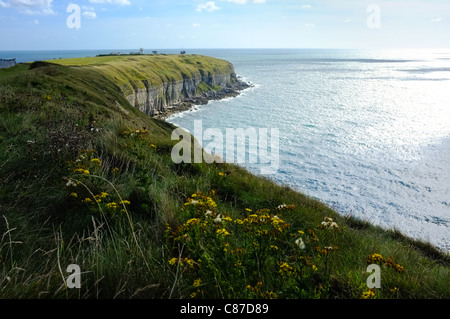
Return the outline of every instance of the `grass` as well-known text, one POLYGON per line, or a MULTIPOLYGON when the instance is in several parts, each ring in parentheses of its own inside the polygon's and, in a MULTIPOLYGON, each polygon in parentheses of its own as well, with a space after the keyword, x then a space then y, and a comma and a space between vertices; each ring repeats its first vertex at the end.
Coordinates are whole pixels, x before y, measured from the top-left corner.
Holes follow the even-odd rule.
POLYGON ((134 92, 134 88, 145 88, 145 84, 141 81, 146 80, 152 86, 158 86, 165 82, 172 82, 181 81, 185 78, 200 78, 204 75, 225 73, 229 73, 233 70, 233 66, 227 61, 218 59, 212 59, 208 57, 199 55, 182 55, 140 56, 137 55, 133 56, 116 56, 96 57, 78 58, 49 61, 50 62, 68 66, 74 66, 90 70, 94 69, 106 76, 119 86, 125 96, 134 92))
POLYGON ((170 154, 175 141, 170 140, 173 125, 148 117, 129 105, 118 85, 121 80, 151 74, 158 63, 165 78, 181 76, 180 70, 185 70, 187 76, 208 70, 198 65, 215 64, 209 58, 196 56, 156 57, 133 61, 131 57, 92 59, 60 60, 58 65, 45 63, 17 66, 0 72, 0 298, 326 298, 450 298, 449 256, 430 244, 408 238, 395 230, 386 230, 347 216, 341 216, 323 204, 291 189, 253 175, 242 168, 227 164, 173 164, 170 154), (368 260, 380 263, 382 288, 369 290, 366 284, 368 260), (68 289, 66 267, 78 263, 82 272, 80 289, 68 289), (178 71, 163 70, 166 62, 178 71), (374 259, 374 254, 382 255, 382 259, 374 259), (333 227, 329 218, 339 227, 333 227))

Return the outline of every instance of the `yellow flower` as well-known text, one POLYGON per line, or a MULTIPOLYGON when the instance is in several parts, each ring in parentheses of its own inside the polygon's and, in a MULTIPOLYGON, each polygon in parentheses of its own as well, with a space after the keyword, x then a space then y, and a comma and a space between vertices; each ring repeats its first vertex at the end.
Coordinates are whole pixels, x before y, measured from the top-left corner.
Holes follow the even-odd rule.
POLYGON ((222 229, 218 229, 216 232, 217 235, 229 236, 231 234, 224 228, 222 229))
POLYGON ((71 197, 78 198, 78 194, 73 192, 70 194, 71 197))
POLYGON ((130 201, 126 200, 122 200, 119 204, 120 205, 130 205, 131 204, 130 201))
POLYGON ((106 206, 107 208, 113 210, 118 208, 118 204, 114 202, 110 202, 112 203, 108 203, 106 206))
POLYGON ((114 174, 118 173, 119 172, 119 168, 116 167, 114 168, 110 171, 114 174))
POLYGON ((283 262, 280 266, 279 274, 280 273, 282 275, 289 274, 293 274, 295 272, 294 268, 285 262, 283 262))
POLYGON ((80 168, 77 169, 75 169, 74 172, 77 173, 86 174, 86 175, 91 173, 87 170, 80 168))
POLYGON ((187 259, 185 260, 186 262, 190 267, 194 267, 194 260, 192 259, 187 259))
POLYGON ((252 212, 252 210, 248 208, 246 208, 244 209, 248 212, 252 212))
POLYGON ((174 257, 173 258, 169 260, 169 264, 172 265, 174 265, 176 262, 177 264, 178 258, 174 257))
POLYGON ((200 222, 200 219, 196 218, 193 218, 191 219, 186 222, 186 226, 194 225, 200 222))
POLYGON ((198 288, 202 283, 202 282, 201 278, 197 278, 199 279, 194 280, 193 287, 198 288))
POLYGON ((93 163, 97 163, 99 166, 101 163, 100 159, 96 158, 95 158, 91 159, 92 164, 93 163))
POLYGON ((219 172, 218 175, 223 177, 226 175, 222 172, 219 172))
POLYGON ((90 198, 84 198, 86 199, 82 200, 83 203, 90 204, 93 202, 90 198))
POLYGON ((363 292, 361 299, 370 299, 374 297, 375 295, 374 291, 371 289, 367 290, 369 291, 363 292))

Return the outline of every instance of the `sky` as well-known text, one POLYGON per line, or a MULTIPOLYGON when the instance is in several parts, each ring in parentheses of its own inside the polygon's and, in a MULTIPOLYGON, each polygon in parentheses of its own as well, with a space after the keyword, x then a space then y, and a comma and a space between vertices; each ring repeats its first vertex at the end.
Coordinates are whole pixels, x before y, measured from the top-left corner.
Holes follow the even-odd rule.
POLYGON ((450 0, 444 0, 158 0, 11 0, 0 0, 0 50, 70 50, 93 49, 144 49, 235 48, 425 48, 450 48, 450 0))

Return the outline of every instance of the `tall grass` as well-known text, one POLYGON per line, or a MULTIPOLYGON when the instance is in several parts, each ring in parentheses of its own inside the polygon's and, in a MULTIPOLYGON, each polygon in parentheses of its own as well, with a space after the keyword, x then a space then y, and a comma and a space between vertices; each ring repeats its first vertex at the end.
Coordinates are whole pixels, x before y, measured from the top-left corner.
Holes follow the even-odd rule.
POLYGON ((0 122, 0 298, 332 298, 446 298, 450 296, 449 256, 432 245, 407 238, 397 231, 383 229, 347 216, 341 216, 320 202, 263 178, 256 177, 240 167, 227 164, 174 164, 169 154, 175 142, 170 139, 173 125, 149 118, 128 104, 115 84, 88 66, 77 68, 44 64, 30 69, 21 65, 0 73, 0 122), (369 291, 366 285, 368 256, 382 255, 382 288, 369 291), (78 264, 82 272, 80 289, 69 289, 67 265, 78 264), (325 229, 329 217, 340 227, 325 229), (404 266, 405 272, 397 272, 394 264, 404 266))

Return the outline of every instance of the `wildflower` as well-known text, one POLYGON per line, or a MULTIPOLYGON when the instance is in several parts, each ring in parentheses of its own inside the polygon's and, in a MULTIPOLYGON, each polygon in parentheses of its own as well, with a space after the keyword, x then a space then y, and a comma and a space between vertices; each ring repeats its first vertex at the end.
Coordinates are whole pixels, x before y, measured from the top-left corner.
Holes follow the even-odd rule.
POLYGON ((306 247, 305 243, 303 242, 302 238, 298 238, 295 242, 296 245, 302 250, 304 250, 306 247))
POLYGON ((87 170, 80 168, 74 170, 75 173, 85 174, 87 175, 91 173, 87 170))
POLYGON ((109 196, 109 194, 105 192, 101 192, 99 196, 101 197, 99 198, 107 198, 105 197, 109 196))
POLYGON ((226 216, 227 217, 223 217, 222 220, 225 221, 232 221, 232 219, 230 217, 226 216))
POLYGON ((150 144, 151 147, 156 150, 157 148, 157 146, 153 144, 150 144))
POLYGON ((194 260, 192 259, 185 259, 186 263, 191 267, 193 268, 194 266, 194 260))
POLYGON ((108 203, 106 206, 108 209, 113 210, 117 209, 118 208, 118 204, 114 202, 110 202, 112 203, 108 203))
POLYGON ((70 195, 70 197, 78 198, 78 194, 74 192, 73 191, 70 195))
POLYGON ((225 173, 221 172, 218 173, 219 176, 224 177, 225 175, 225 173))
POLYGON ((113 174, 117 174, 119 172, 119 168, 116 167, 112 169, 111 172, 113 174))
POLYGON ((202 283, 202 282, 201 278, 197 278, 199 279, 194 280, 193 287, 198 288, 202 283))
POLYGON ((193 218, 191 219, 186 222, 186 226, 194 225, 200 222, 201 221, 197 218, 193 218))
POLYGON ((178 260, 178 258, 174 257, 173 258, 169 260, 169 264, 172 265, 174 265, 178 260))
POLYGON ((130 205, 131 204, 130 201, 126 200, 122 200, 119 204, 120 205, 130 205))
POLYGON ((369 291, 363 292, 361 299, 370 299, 374 297, 375 295, 374 291, 371 289, 367 290, 369 291))
POLYGON ((281 204, 283 205, 280 205, 276 208, 279 210, 286 208, 288 206, 285 204, 281 204))
POLYGON ((82 200, 82 203, 90 204, 94 202, 89 198, 86 198, 82 200))
POLYGON ((367 263, 370 264, 381 264, 385 262, 385 260, 382 255, 375 253, 373 254, 368 256, 367 259, 367 263))
POLYGON ((317 271, 318 270, 317 266, 313 264, 311 267, 313 270, 313 271, 317 271))
POLYGON ((323 228, 332 229, 337 229, 339 228, 338 224, 334 222, 331 218, 327 217, 326 216, 324 220, 321 224, 321 225, 323 228))
POLYGON ((222 223, 222 221, 221 214, 220 214, 214 219, 214 223, 218 224, 221 223, 222 223))
POLYGON ((252 210, 248 208, 246 208, 244 209, 248 212, 252 212, 252 210))
POLYGON ((206 210, 205 217, 209 218, 207 217, 211 217, 212 213, 212 211, 208 210, 207 212, 206 210))
POLYGON ((275 250, 278 250, 279 248, 279 247, 275 245, 271 245, 270 247, 275 250))
POLYGON ((66 186, 69 187, 71 186, 76 187, 77 185, 75 181, 74 183, 74 181, 70 179, 67 183, 66 186))
POLYGON ((279 274, 280 273, 282 275, 288 274, 293 274, 295 271, 293 267, 289 265, 285 262, 283 262, 280 266, 279 274))
POLYGON ((101 163, 100 159, 96 158, 95 158, 91 159, 92 164, 93 163, 97 163, 99 166, 101 163))
POLYGON ((224 228, 222 229, 218 229, 216 232, 217 235, 229 236, 231 234, 224 228))

